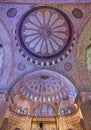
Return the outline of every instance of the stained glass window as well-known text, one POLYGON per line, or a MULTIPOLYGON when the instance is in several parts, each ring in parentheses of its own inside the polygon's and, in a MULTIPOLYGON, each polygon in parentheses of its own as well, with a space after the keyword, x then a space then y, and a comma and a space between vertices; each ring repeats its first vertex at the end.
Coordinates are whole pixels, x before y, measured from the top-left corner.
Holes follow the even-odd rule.
POLYGON ((45 116, 47 115, 47 107, 48 106, 44 105, 42 107, 42 115, 45 116))
POLYGON ((49 107, 48 115, 51 116, 53 116, 53 111, 52 107, 49 107))
POLYGON ((40 115, 40 110, 41 109, 37 108, 35 110, 35 115, 38 116, 40 115))

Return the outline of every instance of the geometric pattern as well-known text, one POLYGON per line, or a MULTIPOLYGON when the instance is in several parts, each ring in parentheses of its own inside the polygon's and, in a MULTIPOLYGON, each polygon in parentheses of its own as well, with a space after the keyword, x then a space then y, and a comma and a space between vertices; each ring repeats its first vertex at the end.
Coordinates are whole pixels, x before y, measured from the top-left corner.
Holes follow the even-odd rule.
POLYGON ((65 57, 69 55, 72 50, 75 43, 74 33, 73 26, 68 16, 62 11, 54 7, 48 6, 37 6, 39 7, 35 7, 26 12, 22 17, 16 29, 16 35, 15 39, 16 41, 16 45, 17 45, 19 50, 22 54, 25 57, 31 62, 33 63, 42 65, 42 66, 54 64, 59 62, 64 59, 65 59, 65 57))

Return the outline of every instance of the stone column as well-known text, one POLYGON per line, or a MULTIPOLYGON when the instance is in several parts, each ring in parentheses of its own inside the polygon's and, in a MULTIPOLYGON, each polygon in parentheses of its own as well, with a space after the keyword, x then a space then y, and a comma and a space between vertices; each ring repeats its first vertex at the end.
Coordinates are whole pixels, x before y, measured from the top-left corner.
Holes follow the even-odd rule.
POLYGON ((80 108, 83 118, 84 122, 85 122, 86 130, 91 130, 91 92, 81 92, 78 99, 78 104, 80 108))
POLYGON ((8 102, 2 99, 0 99, 0 128, 2 123, 2 122, 5 117, 6 113, 8 109, 8 102))

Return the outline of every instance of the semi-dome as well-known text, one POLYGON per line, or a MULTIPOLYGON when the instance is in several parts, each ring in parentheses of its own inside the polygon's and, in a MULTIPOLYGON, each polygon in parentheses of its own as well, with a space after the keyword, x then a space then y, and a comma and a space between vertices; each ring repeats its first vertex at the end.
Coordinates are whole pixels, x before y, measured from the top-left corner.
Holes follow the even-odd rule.
MULTIPOLYGON (((21 103, 22 104, 21 106, 25 105, 25 109, 26 107, 28 110, 29 103, 27 102, 33 102, 34 105, 35 103, 34 107, 38 104, 52 104, 56 105, 56 103, 60 103, 59 104, 60 109, 63 109, 70 106, 70 108, 76 107, 72 104, 74 104, 77 93, 77 91, 74 84, 68 79, 63 75, 53 71, 44 69, 45 70, 40 70, 30 73, 27 74, 19 80, 18 80, 13 89, 14 93, 11 94, 15 97, 14 99, 15 105, 17 102, 17 106, 19 107, 21 103), (20 95, 21 96, 16 96, 16 95, 20 95)), ((31 110, 31 106, 30 104, 30 108, 31 110)), ((40 105, 42 106, 44 105, 40 105)))

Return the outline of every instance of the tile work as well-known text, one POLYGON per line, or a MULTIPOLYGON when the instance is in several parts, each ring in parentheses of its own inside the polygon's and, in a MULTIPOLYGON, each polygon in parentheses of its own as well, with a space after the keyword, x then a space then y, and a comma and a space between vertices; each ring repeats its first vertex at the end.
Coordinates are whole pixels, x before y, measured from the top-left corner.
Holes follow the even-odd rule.
MULTIPOLYGON (((14 82, 20 77, 26 73, 29 72, 40 69, 49 69, 54 70, 60 73, 64 73, 67 77, 71 78, 78 86, 83 86, 87 84, 87 81, 89 84, 89 77, 85 84, 85 81, 81 82, 79 76, 80 60, 79 62, 80 57, 83 57, 82 51, 85 46, 86 42, 81 42, 84 41, 84 37, 82 33, 83 28, 85 27, 91 16, 91 4, 85 4, 87 5, 79 4, 69 4, 68 6, 65 4, 47 4, 46 2, 46 6, 43 4, 13 4, 8 3, 10 4, 1 4, 0 7, 0 14, 1 20, 0 27, 4 26, 4 30, 8 33, 6 34, 0 33, 1 41, 0 52, 0 72, 2 80, 4 78, 8 80, 8 84, 6 85, 5 84, 3 80, 0 86, 6 88, 4 87, 8 86, 9 88, 12 83, 13 85, 12 80, 14 82), (60 26, 60 28, 55 28, 56 30, 51 29, 50 25, 51 26, 53 19, 56 26, 60 26), (8 38, 10 40, 8 45, 2 47, 2 43, 5 44, 8 42, 4 40, 8 38), (48 26, 47 27, 45 23, 49 22, 48 21, 48 17, 46 17, 50 15, 50 22, 48 26), (30 25, 31 23, 32 27, 35 31, 35 32, 32 30, 30 25), (79 40, 81 38, 80 37, 83 37, 80 44, 79 40), (8 75, 9 73, 10 75, 9 79, 7 79, 8 75), (58 16, 58 20, 56 22, 56 20, 58 16), (29 42, 32 40, 32 44, 29 42), (55 37, 54 39, 55 35, 56 33, 56 39, 55 37), (32 35, 32 39, 31 38, 30 35, 32 35), (35 39, 34 38, 34 34, 35 36, 36 34, 35 39), (36 43, 33 41, 36 40, 36 43), (2 36, 6 36, 6 38, 4 37, 2 36), (58 41, 58 37, 60 38, 58 41), (7 51, 5 50, 7 47, 7 51), (12 65, 12 69, 11 71, 11 67, 12 65), (6 72, 6 70, 8 71, 10 72, 6 72), (67 41, 68 38, 68 43, 67 41), (9 67, 10 69, 7 68, 9 67)), ((84 62, 83 64, 82 62, 81 72, 83 76, 84 67, 86 71, 85 74, 88 71, 84 62)), ((90 70, 89 73, 90 75, 90 70)))

